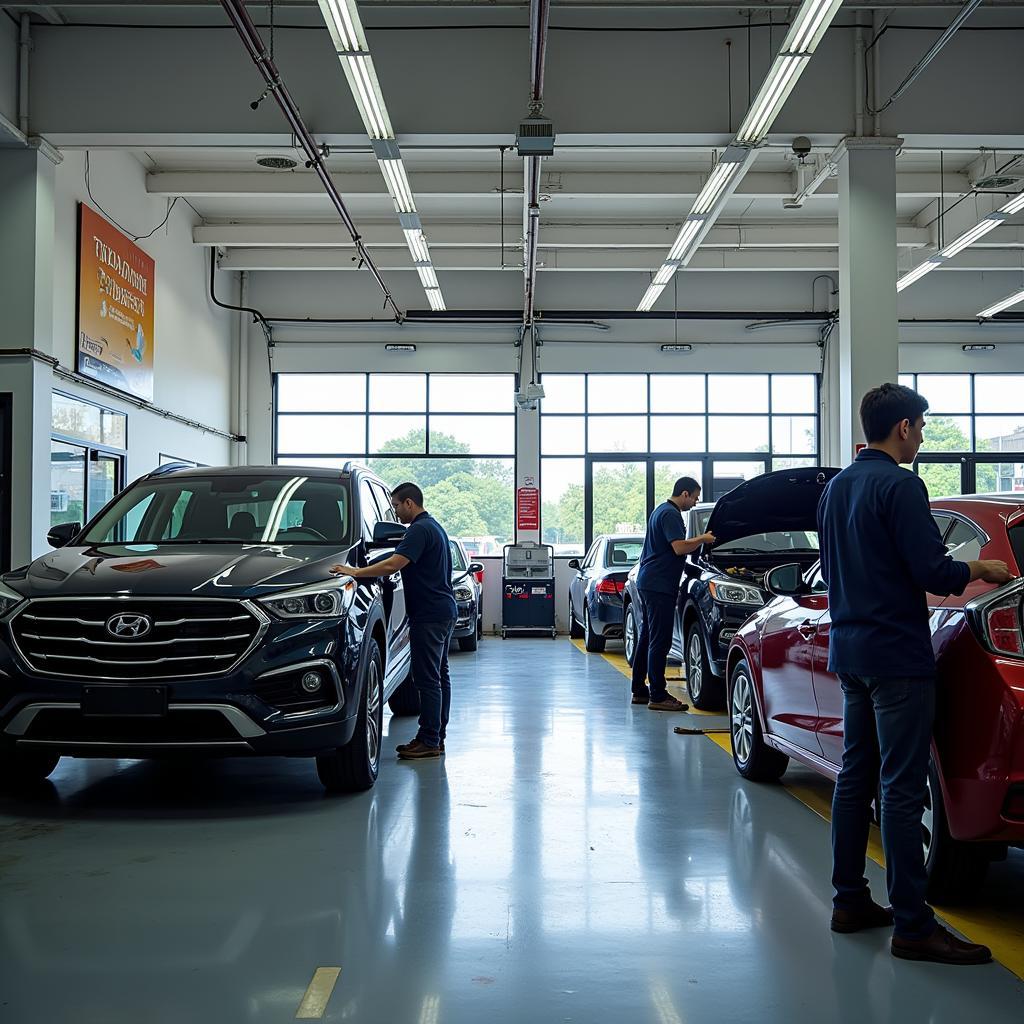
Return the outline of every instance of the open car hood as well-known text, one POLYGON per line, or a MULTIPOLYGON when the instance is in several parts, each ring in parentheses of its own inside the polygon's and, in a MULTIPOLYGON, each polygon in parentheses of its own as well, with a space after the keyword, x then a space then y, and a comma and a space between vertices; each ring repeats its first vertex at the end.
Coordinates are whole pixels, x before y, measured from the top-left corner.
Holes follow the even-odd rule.
POLYGON ((817 507, 826 485, 841 470, 827 467, 807 467, 790 470, 783 470, 759 476, 740 485, 718 500, 707 523, 707 530, 716 536, 716 546, 756 534, 793 531, 815 531, 817 527, 817 507))

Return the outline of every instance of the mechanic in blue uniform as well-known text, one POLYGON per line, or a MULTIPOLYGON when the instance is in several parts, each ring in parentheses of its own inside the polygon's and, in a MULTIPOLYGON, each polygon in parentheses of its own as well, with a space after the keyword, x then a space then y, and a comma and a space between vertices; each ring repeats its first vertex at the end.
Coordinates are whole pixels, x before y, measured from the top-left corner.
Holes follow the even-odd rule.
POLYGON ((642 619, 632 669, 632 703, 657 711, 681 712, 688 710, 688 705, 671 696, 667 691, 665 669, 672 639, 674 620, 685 556, 707 543, 714 544, 715 537, 709 532, 687 541, 682 514, 696 506, 702 489, 694 478, 684 477, 676 481, 672 496, 656 508, 650 518, 638 570, 637 583, 642 605, 642 619))
POLYGON ((421 711, 417 736, 412 742, 397 747, 398 756, 403 759, 440 758, 445 752, 445 735, 450 712, 451 694, 448 652, 457 617, 457 607, 452 586, 452 563, 450 542, 445 530, 423 507, 424 498, 421 489, 413 483, 402 483, 392 493, 392 506, 400 522, 407 525, 407 530, 394 554, 379 562, 360 568, 342 565, 333 566, 331 571, 358 579, 384 577, 401 571, 410 627, 412 675, 420 697, 421 711))

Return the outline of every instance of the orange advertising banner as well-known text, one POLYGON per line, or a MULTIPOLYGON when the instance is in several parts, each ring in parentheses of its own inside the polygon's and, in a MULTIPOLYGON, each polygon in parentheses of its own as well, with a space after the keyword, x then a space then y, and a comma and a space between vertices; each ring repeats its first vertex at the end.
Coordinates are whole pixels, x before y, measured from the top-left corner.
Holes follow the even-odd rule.
POLYGON ((84 204, 79 203, 78 311, 77 332, 77 372, 149 402, 153 399, 154 311, 155 262, 129 238, 84 204))

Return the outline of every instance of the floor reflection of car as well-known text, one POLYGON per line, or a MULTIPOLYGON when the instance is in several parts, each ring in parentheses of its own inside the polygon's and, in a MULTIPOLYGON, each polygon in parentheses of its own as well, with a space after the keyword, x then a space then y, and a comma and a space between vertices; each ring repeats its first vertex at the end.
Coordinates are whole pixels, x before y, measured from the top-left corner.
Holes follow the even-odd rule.
POLYGON ((454 634, 462 651, 475 651, 482 636, 483 630, 482 597, 482 585, 477 576, 485 570, 479 562, 470 562, 461 540, 450 539, 453 572, 452 580, 457 606, 457 619, 454 634))
POLYGON ((402 535, 385 485, 365 468, 349 463, 343 471, 299 467, 161 468, 127 488, 83 528, 77 523, 54 526, 48 540, 58 550, 0 579, 0 768, 7 777, 44 778, 62 757, 144 757, 199 750, 213 756, 266 754, 315 757, 320 779, 329 790, 359 790, 373 785, 379 767, 384 700, 398 713, 414 712, 405 598, 400 575, 363 585, 329 573, 331 564, 364 561, 370 548, 385 555, 402 535))
MULTIPOLYGON (((807 567, 817 562, 816 507, 823 489, 837 469, 802 468, 761 475, 739 485, 713 505, 701 504, 689 513, 687 535, 693 537, 709 531, 717 538, 712 550, 705 548, 687 557, 677 609, 671 656, 684 662, 690 704, 701 710, 718 710, 725 706, 726 656, 731 642, 742 623, 769 598, 763 584, 765 575, 772 567, 796 561, 807 567)), ((632 575, 624 598, 627 636, 636 630, 636 575, 632 575)), ((627 642, 627 657, 632 660, 632 646, 627 642)))
MULTIPOLYGON (((979 883, 991 860, 1004 856, 1008 845, 1024 845, 1024 634, 1021 629, 1024 580, 998 588, 976 582, 960 597, 929 597, 933 643, 938 665, 938 700, 923 836, 932 899, 949 898, 979 883)), ((775 780, 783 774, 791 756, 834 779, 843 760, 842 694, 838 679, 827 671, 830 621, 826 586, 816 565, 805 571, 799 564, 774 569, 765 582, 777 596, 742 626, 728 654, 729 704, 734 762, 742 775, 756 780, 775 780)), ((1024 498, 1008 495, 940 499, 932 503, 933 514, 953 557, 964 560, 1003 558, 1018 573, 1024 566, 1024 498)))
POLYGON ((643 536, 605 536, 597 537, 583 560, 573 559, 568 562, 568 568, 577 570, 569 589, 569 613, 570 635, 574 638, 583 638, 588 652, 602 652, 605 648, 607 639, 618 639, 623 637, 623 604, 622 597, 630 568, 637 564, 643 547, 643 536))

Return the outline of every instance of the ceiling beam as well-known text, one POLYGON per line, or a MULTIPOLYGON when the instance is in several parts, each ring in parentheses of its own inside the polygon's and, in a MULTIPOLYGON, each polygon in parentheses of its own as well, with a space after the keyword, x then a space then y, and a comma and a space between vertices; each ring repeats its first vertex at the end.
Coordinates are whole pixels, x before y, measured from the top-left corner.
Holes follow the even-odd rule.
MULTIPOLYGON (((323 192, 314 175, 301 172, 221 171, 165 171, 146 175, 147 192, 152 195, 198 199, 237 198, 322 198, 323 192)), ((618 171, 614 172, 547 172, 542 175, 541 196, 613 200, 660 199, 671 202, 694 199, 707 180, 708 174, 691 172, 618 171)), ((498 198, 499 172, 461 171, 420 171, 410 167, 408 175, 418 198, 498 198)), ((787 199, 793 195, 793 179, 789 171, 772 172, 752 172, 746 175, 735 195, 743 199, 787 199)), ((375 172, 332 172, 332 176, 343 196, 388 196, 381 173, 375 172)), ((940 194, 938 175, 915 172, 897 174, 898 197, 930 199, 940 194)), ((966 174, 946 174, 945 178, 946 195, 970 189, 966 174)), ((506 193, 522 196, 522 171, 509 169, 506 174, 506 193)), ((837 196, 836 179, 824 180, 815 196, 837 196)))

